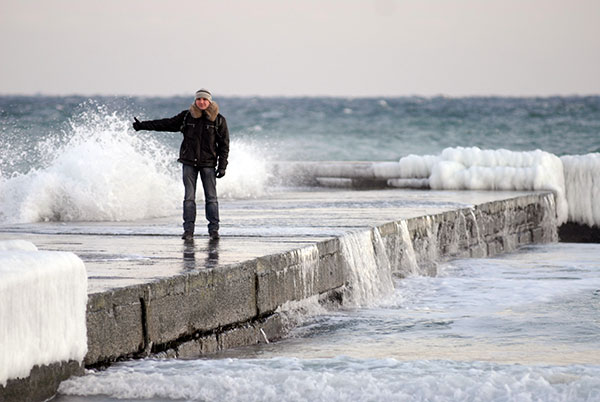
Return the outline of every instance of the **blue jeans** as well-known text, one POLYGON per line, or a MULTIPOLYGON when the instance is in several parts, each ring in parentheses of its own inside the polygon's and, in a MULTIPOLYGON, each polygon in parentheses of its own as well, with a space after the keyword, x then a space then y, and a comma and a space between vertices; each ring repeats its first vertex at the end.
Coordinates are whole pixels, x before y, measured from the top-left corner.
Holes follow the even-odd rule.
POLYGON ((184 231, 194 232, 196 213, 196 204, 195 199, 198 174, 199 172, 204 192, 205 204, 205 215, 208 222, 208 231, 219 230, 219 215, 217 194, 216 187, 216 169, 211 167, 207 168, 203 167, 198 168, 183 164, 183 181, 185 189, 185 193, 183 205, 183 227, 184 231))

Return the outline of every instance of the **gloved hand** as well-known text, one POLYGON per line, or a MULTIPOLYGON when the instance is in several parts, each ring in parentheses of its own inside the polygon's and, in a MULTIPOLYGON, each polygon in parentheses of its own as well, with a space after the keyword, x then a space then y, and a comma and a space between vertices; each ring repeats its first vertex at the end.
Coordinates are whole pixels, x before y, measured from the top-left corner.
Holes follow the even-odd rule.
POLYGON ((225 169, 218 169, 216 173, 216 178, 221 178, 225 176, 225 169))
POLYGON ((135 131, 139 131, 141 128, 141 122, 136 118, 138 117, 134 117, 133 127, 135 131))

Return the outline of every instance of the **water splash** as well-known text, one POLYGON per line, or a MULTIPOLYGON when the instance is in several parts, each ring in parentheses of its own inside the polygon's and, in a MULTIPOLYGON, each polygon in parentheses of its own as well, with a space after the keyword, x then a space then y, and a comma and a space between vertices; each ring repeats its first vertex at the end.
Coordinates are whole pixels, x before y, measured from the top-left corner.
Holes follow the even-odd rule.
POLYGON ((263 151, 256 145, 250 142, 244 142, 233 139, 230 146, 229 164, 227 170, 226 176, 218 181, 218 186, 219 198, 236 199, 254 198, 264 194, 267 188, 267 183, 271 176, 271 173, 268 168, 268 159, 263 156, 263 151))
MULTIPOLYGON (((115 112, 109 113, 106 107, 90 101, 81 106, 85 109, 69 121, 69 127, 38 142, 32 153, 38 160, 30 170, 24 173, 16 172, 0 172, 0 223, 20 223, 46 221, 114 221, 137 220, 178 214, 183 196, 183 188, 180 177, 180 166, 176 163, 177 149, 158 141, 153 132, 133 132, 130 119, 115 112)), ((244 198, 256 196, 264 192, 268 175, 266 165, 253 145, 233 141, 230 162, 226 177, 219 181, 219 195, 224 198, 244 198)), ((202 199, 202 191, 198 191, 197 198, 202 199)), ((10 156, 2 152, 2 160, 10 156)))
POLYGON ((140 219, 170 214, 177 194, 165 147, 152 139, 133 135, 127 121, 114 113, 110 114, 101 106, 91 105, 89 109, 70 121, 70 130, 48 138, 38 145, 36 154, 45 155, 40 162, 41 166, 23 174, 17 174, 0 182, 0 203, 1 207, 0 221, 10 222, 63 221, 87 221, 140 219))

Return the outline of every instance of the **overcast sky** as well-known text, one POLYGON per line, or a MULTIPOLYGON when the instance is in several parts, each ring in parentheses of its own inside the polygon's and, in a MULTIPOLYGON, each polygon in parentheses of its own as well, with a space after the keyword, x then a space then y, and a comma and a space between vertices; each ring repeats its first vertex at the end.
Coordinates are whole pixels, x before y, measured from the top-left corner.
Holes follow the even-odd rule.
POLYGON ((291 95, 374 96, 414 95, 549 95, 600 94, 600 0, 250 0, 173 1, 159 0, 0 0, 0 94, 77 94, 176 95, 192 93, 204 86, 219 95, 291 95))

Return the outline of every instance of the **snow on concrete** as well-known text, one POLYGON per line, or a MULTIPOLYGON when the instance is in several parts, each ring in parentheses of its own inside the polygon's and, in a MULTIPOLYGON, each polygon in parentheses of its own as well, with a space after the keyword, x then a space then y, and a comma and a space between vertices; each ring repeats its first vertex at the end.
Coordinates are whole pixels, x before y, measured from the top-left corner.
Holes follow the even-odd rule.
POLYGON ((84 264, 75 254, 65 252, 38 251, 34 244, 20 240, 0 241, 0 385, 6 385, 8 379, 27 377, 34 365, 45 365, 55 362, 72 360, 82 361, 87 351, 86 324, 87 276, 84 264))

